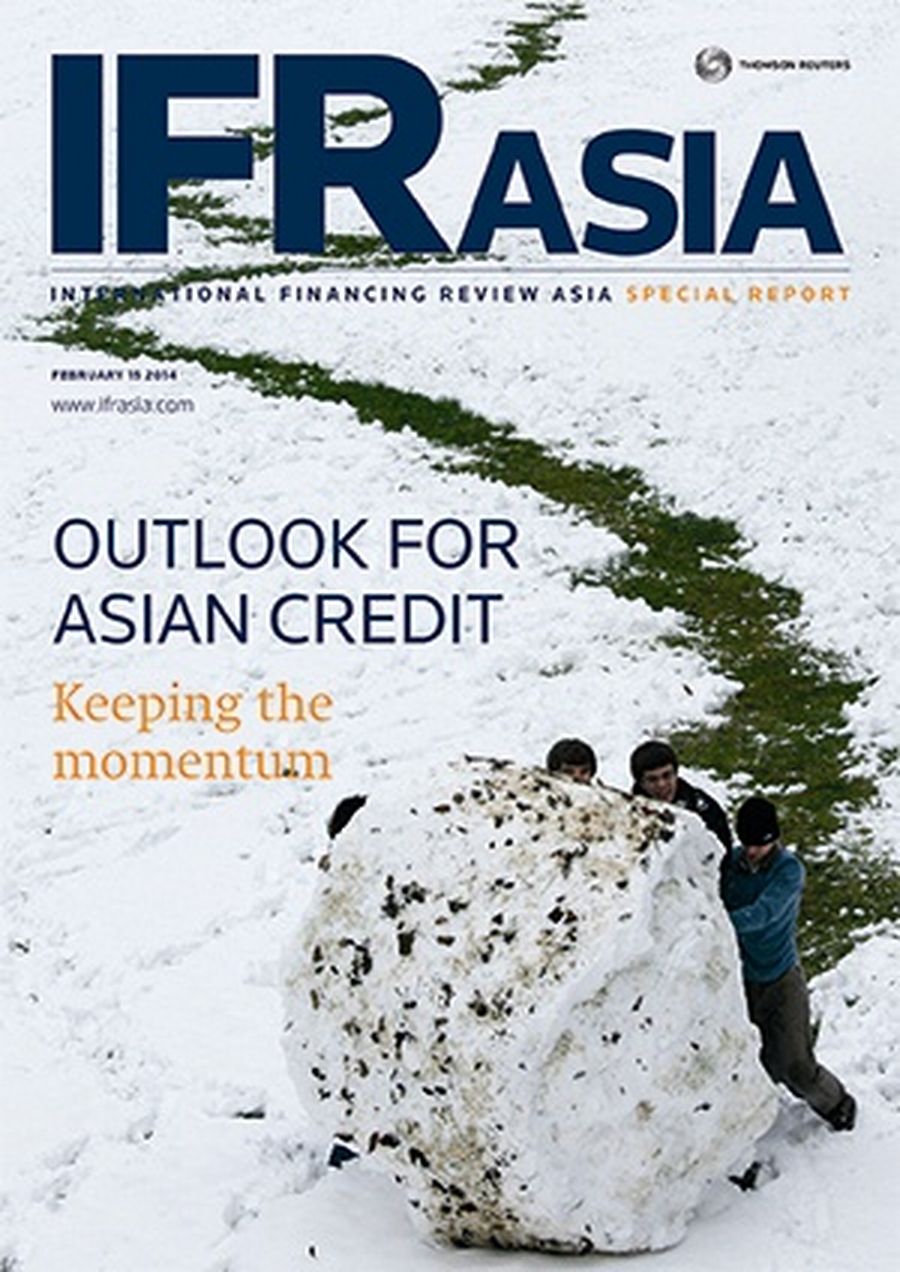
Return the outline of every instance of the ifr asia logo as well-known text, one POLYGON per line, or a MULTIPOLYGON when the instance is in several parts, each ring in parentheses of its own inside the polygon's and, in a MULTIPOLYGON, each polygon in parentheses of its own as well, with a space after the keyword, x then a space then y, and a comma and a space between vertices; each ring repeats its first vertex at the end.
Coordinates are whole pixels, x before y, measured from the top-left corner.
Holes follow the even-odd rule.
POLYGON ((717 46, 707 46, 698 52, 695 59, 695 71, 702 80, 709 83, 719 83, 723 81, 731 74, 733 67, 733 60, 730 54, 722 48, 717 46))

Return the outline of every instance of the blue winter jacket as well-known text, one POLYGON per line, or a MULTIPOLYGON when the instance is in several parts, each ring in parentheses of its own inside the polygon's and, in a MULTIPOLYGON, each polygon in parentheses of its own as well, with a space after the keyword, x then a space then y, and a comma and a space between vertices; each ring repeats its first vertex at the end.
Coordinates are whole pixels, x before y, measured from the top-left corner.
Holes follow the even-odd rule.
POLYGON ((766 984, 778 979, 799 962, 796 940, 796 924, 806 872, 799 859, 779 845, 755 872, 751 870, 741 849, 734 850, 724 864, 721 880, 721 895, 738 938, 744 978, 748 982, 766 984))

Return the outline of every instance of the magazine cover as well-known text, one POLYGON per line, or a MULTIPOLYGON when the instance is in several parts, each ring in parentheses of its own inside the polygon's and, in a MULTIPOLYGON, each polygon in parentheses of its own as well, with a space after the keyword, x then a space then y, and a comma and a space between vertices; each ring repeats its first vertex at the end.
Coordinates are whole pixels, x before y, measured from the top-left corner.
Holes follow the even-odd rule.
POLYGON ((900 962, 897 402, 893 394, 896 192, 888 154, 898 46, 896 12, 880 4, 577 0, 250 0, 72 5, 14 3, 5 81, 3 355, 5 416, 3 1165, 0 1264, 4 1272, 256 1272, 552 1267, 568 1254, 662 1271, 897 1267, 896 1169, 900 1144, 900 962))

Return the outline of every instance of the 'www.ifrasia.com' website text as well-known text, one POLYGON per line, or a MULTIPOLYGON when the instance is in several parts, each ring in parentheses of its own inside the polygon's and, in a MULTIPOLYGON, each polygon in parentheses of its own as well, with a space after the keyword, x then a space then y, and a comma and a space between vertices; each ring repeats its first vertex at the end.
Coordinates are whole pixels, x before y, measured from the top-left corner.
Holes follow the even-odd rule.
POLYGON ((194 398, 170 396, 151 398, 139 394, 127 395, 102 394, 86 397, 50 398, 50 409, 55 413, 99 415, 103 414, 136 415, 158 414, 163 415, 192 414, 196 408, 194 398))

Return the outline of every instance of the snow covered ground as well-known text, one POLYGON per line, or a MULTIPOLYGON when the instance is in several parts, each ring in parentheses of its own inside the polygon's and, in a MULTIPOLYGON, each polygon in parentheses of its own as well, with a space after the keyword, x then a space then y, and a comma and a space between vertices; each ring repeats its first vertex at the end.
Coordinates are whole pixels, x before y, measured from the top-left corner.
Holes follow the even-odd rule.
MULTIPOLYGON (((4 884, 3 1135, 0 1266, 8 1272, 284 1272, 304 1265, 340 1269, 539 1268, 558 1259, 429 1248, 414 1237, 398 1195, 361 1165, 327 1173, 287 1077, 281 1047, 280 958, 306 900, 327 814, 340 796, 464 750, 534 762, 559 733, 583 733, 596 745, 605 779, 625 786, 627 752, 642 735, 712 718, 731 687, 696 656, 663 643, 681 619, 597 589, 571 591, 568 571, 606 563, 620 542, 528 492, 436 469, 419 438, 361 427, 348 406, 271 399, 189 365, 166 390, 195 398, 194 418, 65 417, 46 410, 53 368, 110 368, 111 358, 10 341, 3 349, 8 410, 3 665, 8 874, 4 884), (510 517, 520 529, 520 570, 490 577, 506 596, 491 646, 296 650, 262 638, 243 648, 50 645, 66 592, 95 596, 123 586, 121 573, 101 568, 68 578, 52 557, 51 529, 67 517, 203 517, 219 531, 242 516, 369 518, 376 532, 387 516, 510 517), (332 783, 52 783, 49 754, 61 742, 50 716, 51 683, 64 678, 108 690, 181 686, 249 694, 284 679, 302 692, 331 691, 336 709, 325 734, 336 772, 332 783)), ((340 374, 453 398, 575 458, 633 463, 683 508, 731 517, 754 544, 752 566, 801 590, 812 635, 875 679, 851 721, 860 743, 888 744, 900 700, 897 649, 898 444, 887 375, 896 259, 885 245, 889 198, 881 160, 883 104, 892 88, 896 27, 871 0, 848 12, 826 0, 717 6, 589 2, 587 20, 562 27, 564 57, 492 94, 448 97, 446 156, 417 186, 440 223, 457 229, 470 194, 463 178, 499 127, 539 127, 570 206, 579 209, 575 153, 592 133, 623 124, 721 129, 726 187, 733 194, 761 127, 802 126, 822 167, 848 251, 853 298, 843 307, 520 306, 279 309, 175 306, 128 318, 176 340, 321 361, 340 374), (713 42, 746 56, 850 56, 851 73, 778 79, 748 72, 714 88, 692 76, 693 54, 713 42)), ((893 1269, 900 1258, 895 1192, 900 1155, 900 944, 897 926, 875 933, 815 986, 821 1056, 860 1098, 855 1134, 836 1137, 789 1097, 761 1152, 763 1184, 753 1194, 718 1185, 676 1250, 628 1261, 668 1272, 893 1269)), ((8 71, 2 127, 20 162, 5 174, 4 327, 11 332, 48 308, 45 216, 45 57, 48 49, 387 49, 420 63, 439 84, 492 57, 505 24, 526 12, 520 0, 300 4, 286 0, 206 0, 170 13, 132 1, 78 8, 53 2, 21 8, 18 56, 8 71)), ((897 852, 900 787, 895 765, 866 821, 878 841, 897 852)), ((258 610, 297 579, 275 567, 249 581, 234 569, 215 579, 221 594, 252 590, 258 610)), ((135 590, 205 592, 206 580, 156 563, 127 580, 135 590)), ((415 563, 402 577, 407 590, 479 589, 479 570, 456 571, 450 581, 415 563)), ((172 266, 225 258, 180 226, 172 266)), ((240 740, 258 746, 297 745, 297 730, 248 722, 240 740)), ((171 726, 153 739, 167 746, 217 745, 219 733, 171 726)), ((68 745, 136 745, 134 731, 100 724, 68 745)), ((539 265, 539 245, 509 235, 501 242, 507 265, 539 265)), ((397 580, 376 564, 364 580, 368 591, 392 590, 397 580)), ((359 580, 325 572, 316 583, 353 589, 359 580)), ((263 189, 247 197, 250 211, 266 209, 263 189)), ((347 226, 366 228, 346 206, 347 226)))

